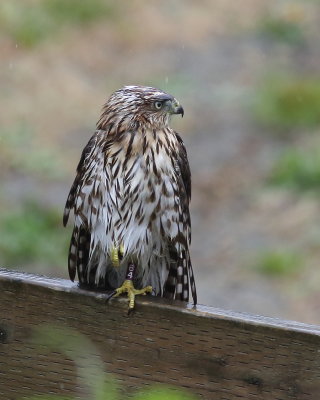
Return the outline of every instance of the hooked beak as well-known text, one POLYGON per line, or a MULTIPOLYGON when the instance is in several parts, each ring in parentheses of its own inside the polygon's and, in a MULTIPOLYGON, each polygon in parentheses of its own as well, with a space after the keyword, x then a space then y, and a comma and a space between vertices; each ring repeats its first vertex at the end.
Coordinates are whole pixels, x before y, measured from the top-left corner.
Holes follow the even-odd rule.
POLYGON ((181 114, 181 115, 183 119, 184 114, 184 110, 183 107, 179 105, 178 108, 177 108, 175 113, 177 114, 181 114))
POLYGON ((176 100, 172 101, 172 103, 171 110, 172 114, 181 114, 182 118, 184 115, 184 110, 182 106, 181 106, 177 100, 176 100))

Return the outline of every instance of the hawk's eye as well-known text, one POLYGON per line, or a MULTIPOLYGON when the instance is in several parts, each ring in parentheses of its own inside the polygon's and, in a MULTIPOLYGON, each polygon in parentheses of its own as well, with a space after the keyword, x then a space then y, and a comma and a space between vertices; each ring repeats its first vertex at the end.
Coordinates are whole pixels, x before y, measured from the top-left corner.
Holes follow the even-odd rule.
POLYGON ((160 110, 162 108, 163 104, 161 101, 156 101, 154 104, 155 108, 158 110, 160 110))

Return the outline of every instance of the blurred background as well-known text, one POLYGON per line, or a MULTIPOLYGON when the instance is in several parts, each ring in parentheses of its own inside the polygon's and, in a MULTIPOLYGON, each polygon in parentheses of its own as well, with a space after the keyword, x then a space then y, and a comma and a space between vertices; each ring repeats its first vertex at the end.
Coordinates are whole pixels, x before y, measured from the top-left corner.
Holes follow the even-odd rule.
POLYGON ((193 194, 191 208, 193 228, 192 255, 200 304, 320 324, 320 209, 319 200, 320 178, 320 45, 319 40, 320 2, 316 0, 284 1, 244 0, 240 2, 217 0, 108 1, 104 0, 12 0, 0 4, 0 41, 1 45, 0 106, 0 266, 67 278, 67 256, 71 227, 64 229, 61 220, 64 204, 83 148, 92 134, 102 105, 113 91, 127 84, 153 85, 167 91, 179 99, 185 110, 185 119, 175 118, 171 123, 183 136, 188 151, 193 180, 193 194))

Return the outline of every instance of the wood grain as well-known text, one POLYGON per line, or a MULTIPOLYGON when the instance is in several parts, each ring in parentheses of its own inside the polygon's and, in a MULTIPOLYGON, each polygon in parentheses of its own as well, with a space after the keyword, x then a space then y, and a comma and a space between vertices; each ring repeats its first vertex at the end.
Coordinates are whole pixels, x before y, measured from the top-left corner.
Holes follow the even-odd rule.
POLYGON ((195 309, 188 305, 178 302, 171 303, 158 298, 144 297, 138 300, 134 315, 127 317, 127 303, 125 299, 115 299, 106 305, 104 294, 79 289, 77 283, 0 269, 0 399, 20 399, 37 394, 59 394, 77 399, 92 398, 92 385, 98 371, 103 370, 114 374, 122 390, 122 398, 126 398, 140 388, 159 383, 183 388, 201 399, 219 400, 248 399, 284 400, 289 399, 320 399, 320 327, 300 323, 221 310, 209 307, 199 306, 195 309), (45 341, 39 333, 44 326, 49 333, 45 341), (85 378, 79 380, 79 375, 85 378))

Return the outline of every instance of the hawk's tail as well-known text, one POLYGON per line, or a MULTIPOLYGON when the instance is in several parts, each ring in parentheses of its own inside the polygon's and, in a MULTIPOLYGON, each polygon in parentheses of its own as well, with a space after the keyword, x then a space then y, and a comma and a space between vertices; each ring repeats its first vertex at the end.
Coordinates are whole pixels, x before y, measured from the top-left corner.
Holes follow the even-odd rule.
POLYGON ((180 257, 175 257, 175 260, 170 263, 169 271, 167 279, 164 288, 163 297, 185 301, 189 301, 189 284, 190 286, 194 305, 198 304, 197 303, 197 296, 195 282, 192 265, 189 252, 188 250, 184 250, 180 257))
POLYGON ((191 292, 193 300, 193 304, 196 305, 197 303, 197 294, 195 282, 193 271, 192 262, 191 264, 190 255, 189 258, 189 262, 187 268, 187 273, 189 273, 189 277, 191 292))
POLYGON ((87 267, 89 258, 90 242, 90 233, 82 227, 75 226, 72 235, 70 243, 68 261, 68 268, 70 279, 74 281, 76 274, 78 274, 78 278, 80 283, 87 283, 87 267))

